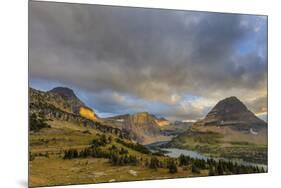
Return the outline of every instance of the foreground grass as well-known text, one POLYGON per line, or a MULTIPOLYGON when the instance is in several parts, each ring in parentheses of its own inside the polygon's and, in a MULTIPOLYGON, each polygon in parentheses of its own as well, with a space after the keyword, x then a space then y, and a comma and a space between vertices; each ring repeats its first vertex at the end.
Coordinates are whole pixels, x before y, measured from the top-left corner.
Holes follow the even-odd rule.
MULTIPOLYGON (((113 182, 140 180, 159 179, 172 178, 187 177, 194 176, 195 174, 192 175, 191 169, 184 169, 180 168, 176 174, 170 174, 167 169, 162 168, 158 168, 157 170, 152 169, 142 166, 114 166, 109 163, 107 159, 102 159, 92 158, 82 159, 64 160, 60 158, 53 157, 49 158, 39 157, 30 163, 30 186, 57 185, 82 184, 92 183, 113 182)), ((204 170, 199 174, 195 176, 208 176, 208 171, 204 170)))
MULTIPOLYGON (((207 162, 183 157, 183 160, 177 159, 172 159, 166 156, 160 155, 156 155, 146 151, 142 146, 136 147, 137 145, 126 139, 121 139, 114 135, 109 133, 104 134, 94 129, 89 129, 79 125, 74 125, 68 122, 51 121, 51 128, 44 128, 37 132, 30 133, 30 143, 29 182, 29 187, 60 185, 81 184, 128 181, 142 180, 161 179, 200 176, 235 174, 262 172, 254 168, 225 163, 218 163, 214 161, 207 162), (83 157, 79 156, 67 158, 65 157, 68 150, 74 150, 79 153, 85 149, 93 147, 93 140, 96 146, 100 151, 109 152, 114 145, 118 152, 125 149, 126 154, 118 154, 121 156, 127 155, 136 157, 138 162, 133 165, 130 163, 113 163, 110 157, 100 156, 105 158, 98 158, 88 155, 83 157), (170 160, 174 161, 177 169, 175 172, 171 172, 167 165, 170 160), (155 168, 151 166, 151 161, 156 158, 162 164, 155 168), (101 141, 104 136, 106 139, 105 144, 100 144, 96 141, 101 141)), ((213 138, 218 140, 211 142, 214 145, 219 144, 218 139, 221 136, 211 133, 205 133, 198 136, 207 135, 208 139, 202 138, 198 140, 202 142, 208 141, 213 138)), ((240 145, 245 143, 238 142, 232 144, 240 145)))
MULTIPOLYGON (((204 176, 208 175, 208 170, 202 170, 198 173, 195 174, 191 172, 191 167, 187 168, 178 168, 178 172, 172 175, 167 168, 159 168, 156 170, 148 168, 144 163, 152 157, 151 155, 144 154, 116 142, 116 138, 113 134, 112 144, 101 147, 106 150, 113 145, 119 148, 125 148, 129 154, 142 158, 142 162, 135 166, 126 165, 122 166, 115 166, 110 163, 109 159, 101 158, 82 158, 67 160, 63 160, 64 150, 73 149, 81 150, 90 146, 90 142, 94 139, 99 137, 100 133, 94 130, 86 130, 82 127, 78 128, 73 129, 71 123, 65 124, 65 122, 52 122, 52 128, 45 128, 35 133, 30 133, 30 153, 31 159, 29 163, 30 176, 29 183, 30 187, 43 186, 59 185, 82 184, 121 181, 146 180, 153 179, 174 178, 196 176, 204 176)), ((159 160, 164 160, 168 157, 158 156, 159 160)))

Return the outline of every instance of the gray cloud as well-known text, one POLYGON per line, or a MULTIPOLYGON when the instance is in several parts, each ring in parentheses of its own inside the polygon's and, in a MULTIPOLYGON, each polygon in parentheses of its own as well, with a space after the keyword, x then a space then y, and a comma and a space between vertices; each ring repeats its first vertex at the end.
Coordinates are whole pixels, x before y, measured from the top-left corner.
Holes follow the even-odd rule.
POLYGON ((182 108, 184 95, 191 95, 199 96, 203 101, 209 100, 208 106, 223 98, 234 94, 245 101, 252 101, 254 97, 262 97, 266 99, 267 66, 266 47, 267 43, 266 34, 266 17, 258 16, 206 13, 202 12, 170 11, 166 10, 86 5, 39 2, 30 2, 30 20, 29 24, 30 34, 30 79, 41 79, 58 81, 96 94, 92 101, 99 103, 98 107, 104 106, 102 111, 114 109, 123 105, 126 109, 146 107, 140 101, 129 105, 110 100, 110 96, 104 97, 98 97, 98 93, 112 91, 121 96, 131 96, 141 100, 162 102, 170 106, 170 110, 163 110, 163 115, 182 117, 185 113, 188 118, 200 116, 208 107, 190 110, 182 108), (178 100, 173 99, 176 94, 178 100))

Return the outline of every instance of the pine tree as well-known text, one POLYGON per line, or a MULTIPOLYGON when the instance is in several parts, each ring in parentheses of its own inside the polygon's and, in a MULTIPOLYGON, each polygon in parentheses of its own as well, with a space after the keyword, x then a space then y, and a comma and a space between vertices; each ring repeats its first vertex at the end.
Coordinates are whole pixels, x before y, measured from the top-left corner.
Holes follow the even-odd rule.
POLYGON ((192 173, 200 174, 200 170, 199 169, 196 165, 195 167, 195 164, 192 164, 192 173))
POLYGON ((175 161, 172 159, 171 158, 168 162, 167 167, 169 169, 169 173, 174 173, 178 172, 178 171, 175 161))
POLYGON ((157 169, 159 166, 159 161, 156 157, 152 157, 150 161, 149 167, 153 169, 157 170, 157 169))
POLYGON ((216 174, 216 173, 213 167, 211 167, 209 171, 209 176, 215 176, 216 174))

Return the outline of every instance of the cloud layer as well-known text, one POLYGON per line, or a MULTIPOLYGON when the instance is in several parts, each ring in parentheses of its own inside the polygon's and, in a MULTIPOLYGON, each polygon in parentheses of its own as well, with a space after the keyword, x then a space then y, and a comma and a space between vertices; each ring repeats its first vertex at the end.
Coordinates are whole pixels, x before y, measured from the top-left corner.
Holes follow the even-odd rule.
POLYGON ((56 82, 76 88, 92 107, 101 113, 119 114, 140 111, 147 111, 173 119, 196 119, 202 117, 217 101, 229 96, 237 96, 249 106, 256 114, 267 111, 267 18, 263 16, 240 15, 199 12, 133 8, 89 5, 37 2, 30 2, 30 20, 29 24, 30 38, 29 44, 30 48, 30 75, 31 81, 41 80, 46 83, 56 82))

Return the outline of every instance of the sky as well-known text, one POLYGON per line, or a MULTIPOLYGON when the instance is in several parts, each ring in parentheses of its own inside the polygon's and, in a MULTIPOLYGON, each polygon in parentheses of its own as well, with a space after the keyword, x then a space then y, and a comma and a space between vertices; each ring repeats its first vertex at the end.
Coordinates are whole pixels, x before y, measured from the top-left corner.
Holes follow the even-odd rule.
POLYGON ((196 120, 205 116, 217 102, 227 97, 236 96, 253 112, 262 119, 267 120, 267 17, 265 16, 170 10, 121 7, 94 5, 86 5, 31 1, 29 9, 29 71, 30 87, 44 91, 60 86, 72 88, 79 98, 96 111, 100 117, 106 117, 123 114, 129 114, 146 111, 160 117, 164 117, 172 121, 179 120, 196 120))

